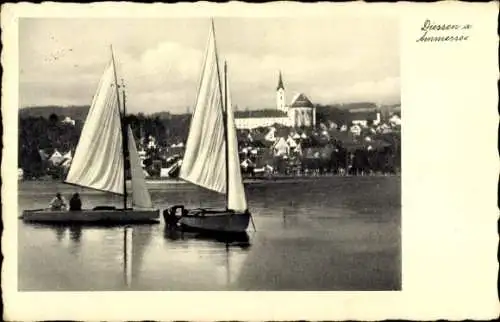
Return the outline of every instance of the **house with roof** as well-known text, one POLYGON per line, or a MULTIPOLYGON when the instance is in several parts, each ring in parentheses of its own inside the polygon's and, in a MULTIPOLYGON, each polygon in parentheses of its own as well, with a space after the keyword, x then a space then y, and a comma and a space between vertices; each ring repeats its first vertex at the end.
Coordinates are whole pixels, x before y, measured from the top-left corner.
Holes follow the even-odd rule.
POLYGON ((141 167, 144 168, 145 166, 144 161, 146 160, 147 156, 147 154, 145 150, 143 149, 145 148, 141 148, 138 152, 139 159, 141 163, 141 167))
POLYGON ((391 133, 392 131, 392 130, 391 126, 385 123, 383 123, 376 127, 377 134, 378 133, 391 133))
POLYGON ((276 128, 272 127, 270 127, 268 134, 265 135, 265 140, 272 142, 275 142, 276 140, 276 128))
POLYGON ((266 173, 270 173, 274 172, 275 164, 274 156, 270 153, 264 153, 260 155, 259 155, 254 158, 253 167, 253 171, 254 175, 262 174, 266 173))
POLYGON ((289 146, 290 150, 295 150, 298 146, 297 142, 290 134, 286 140, 287 145, 289 146))
POLYGON ((401 125, 401 119, 398 114, 394 114, 390 117, 389 122, 392 125, 401 125))
POLYGON ((60 165, 61 166, 64 168, 70 169, 68 168, 70 167, 72 160, 72 155, 71 150, 69 151, 63 155, 63 159, 61 160, 60 165))
POLYGON ((52 164, 53 165, 59 165, 64 159, 62 154, 61 154, 56 148, 50 157, 49 160, 52 164))
POLYGON ((350 131, 354 134, 358 136, 360 135, 362 130, 360 125, 356 124, 354 124, 354 125, 350 127, 350 131))
POLYGON ((76 124, 75 120, 72 119, 68 116, 67 116, 61 121, 63 124, 67 124, 70 125, 75 126, 75 122, 76 124))
POLYGON ((290 148, 288 144, 285 139, 286 138, 281 137, 280 138, 276 140, 276 141, 272 147, 274 156, 279 156, 288 155, 290 151, 290 148))
POLYGON ((156 138, 150 135, 148 139, 148 143, 147 148, 150 149, 155 149, 157 147, 156 138))
POLYGON ((353 109, 349 110, 349 120, 353 125, 357 125, 366 127, 370 121, 374 126, 380 124, 381 120, 381 115, 380 111, 376 108, 360 108, 358 109, 353 109))
POLYGON ((236 129, 253 129, 259 127, 268 127, 277 124, 289 127, 312 127, 316 125, 316 108, 306 95, 302 93, 296 94, 289 105, 286 104, 285 90, 281 73, 280 71, 278 85, 276 89, 276 109, 269 109, 249 111, 238 111, 234 112, 235 118, 236 129))
POLYGON ((249 159, 250 158, 246 158, 240 163, 242 164, 240 164, 243 169, 254 168, 255 166, 254 162, 249 159))

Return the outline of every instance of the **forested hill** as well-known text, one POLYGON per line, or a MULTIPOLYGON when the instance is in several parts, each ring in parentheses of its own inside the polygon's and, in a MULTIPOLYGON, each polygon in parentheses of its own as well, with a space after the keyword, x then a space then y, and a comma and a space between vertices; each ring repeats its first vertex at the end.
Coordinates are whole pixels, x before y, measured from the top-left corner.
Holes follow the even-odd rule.
MULTIPOLYGON (((38 117, 42 117, 48 119, 53 114, 57 115, 59 119, 63 119, 67 116, 74 120, 84 121, 88 113, 90 107, 89 105, 79 106, 51 106, 41 106, 25 107, 20 109, 19 114, 19 118, 38 117)), ((159 112, 148 115, 149 118, 170 119, 172 118, 172 113, 166 112, 159 112)))
POLYGON ((19 111, 19 118, 37 117, 41 117, 49 119, 50 115, 55 114, 61 119, 67 116, 75 120, 84 121, 87 115, 90 106, 86 105, 87 106, 38 106, 21 108, 19 111))
MULTIPOLYGON (((26 107, 19 110, 19 118, 40 117, 47 119, 53 114, 57 115, 59 119, 63 119, 67 116, 74 120, 84 122, 90 106, 44 106, 26 107)), ((368 102, 361 102, 357 103, 353 103, 326 105, 317 104, 317 121, 322 122, 329 120, 335 122, 345 118, 343 117, 350 112, 348 111, 372 110, 377 108, 376 104, 368 102)), ((180 118, 184 121, 188 118, 188 114, 172 114, 166 111, 151 114, 139 113, 135 115, 141 119, 176 120, 180 118)), ((393 113, 400 113, 401 109, 399 104, 389 105, 381 106, 380 109, 383 118, 387 117, 393 113)))
POLYGON ((327 106, 335 109, 342 110, 346 110, 369 109, 373 109, 377 108, 377 104, 370 102, 352 102, 354 103, 349 103, 333 104, 325 105, 319 104, 316 106, 327 106))
POLYGON ((355 103, 332 104, 316 104, 315 107, 322 109, 328 109, 338 111, 360 111, 365 110, 380 109, 382 113, 400 113, 401 109, 401 104, 397 104, 377 106, 375 103, 369 102, 353 102, 355 103))

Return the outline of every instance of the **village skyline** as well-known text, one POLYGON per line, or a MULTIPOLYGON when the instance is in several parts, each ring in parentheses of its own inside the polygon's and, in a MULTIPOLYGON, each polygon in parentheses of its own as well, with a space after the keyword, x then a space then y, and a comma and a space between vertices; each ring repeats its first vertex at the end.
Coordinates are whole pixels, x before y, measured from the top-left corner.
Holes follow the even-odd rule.
MULTIPOLYGON (((118 66, 119 78, 123 78, 127 89, 127 110, 131 113, 144 113, 169 112, 173 114, 185 113, 194 105, 210 18, 168 19, 25 19, 20 22, 19 66, 20 76, 19 107, 53 105, 60 106, 89 105, 100 75, 110 56, 109 46, 112 42, 118 66)), ((289 104, 295 94, 304 93, 316 104, 330 104, 360 102, 372 102, 383 106, 400 103, 399 52, 398 23, 386 17, 353 22, 352 18, 345 19, 275 18, 216 18, 215 23, 221 58, 228 61, 233 101, 239 110, 274 109, 278 76, 281 71, 286 92, 285 102, 289 104)))

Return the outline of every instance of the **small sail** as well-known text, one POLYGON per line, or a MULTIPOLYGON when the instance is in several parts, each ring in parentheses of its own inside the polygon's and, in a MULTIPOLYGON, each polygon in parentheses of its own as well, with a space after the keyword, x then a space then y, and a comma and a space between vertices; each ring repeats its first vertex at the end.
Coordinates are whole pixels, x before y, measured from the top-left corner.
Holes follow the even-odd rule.
POLYGON ((138 207, 145 208, 151 208, 153 207, 148 189, 147 188, 144 173, 142 168, 135 141, 131 128, 127 125, 128 137, 128 146, 130 161, 131 176, 132 190, 132 201, 133 205, 138 207))
POLYGON ((232 108, 231 97, 229 87, 229 80, 226 73, 227 110, 227 132, 228 154, 228 172, 229 180, 228 203, 228 208, 237 211, 243 211, 247 210, 247 205, 244 187, 241 174, 241 170, 238 149, 238 145, 234 115, 232 108))
POLYGON ((225 159, 225 147, 223 119, 221 106, 222 100, 220 79, 218 73, 214 31, 212 26, 209 36, 209 39, 204 61, 197 99, 192 118, 184 156, 180 172, 179 177, 185 180, 205 188, 221 193, 225 193, 226 188, 225 159))
POLYGON ((67 183, 74 184, 98 190, 107 191, 123 195, 123 187, 124 177, 123 172, 124 162, 122 148, 121 120, 114 76, 115 71, 111 60, 100 80, 96 94, 95 94, 78 143, 72 163, 65 181, 67 183))

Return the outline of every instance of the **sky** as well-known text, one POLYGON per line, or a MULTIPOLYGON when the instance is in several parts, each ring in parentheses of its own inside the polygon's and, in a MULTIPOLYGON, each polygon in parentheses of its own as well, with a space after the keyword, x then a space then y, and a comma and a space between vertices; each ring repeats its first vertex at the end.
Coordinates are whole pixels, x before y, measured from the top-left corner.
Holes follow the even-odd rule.
MULTIPOLYGON (((117 61, 118 77, 123 78, 127 89, 127 110, 134 113, 142 112, 146 114, 158 112, 184 113, 194 105, 210 23, 208 18, 164 18, 160 19, 128 18, 83 18, 79 19, 59 18, 22 18, 19 25, 20 107, 47 105, 89 105, 110 55, 111 43, 117 61)), ((218 18, 214 19, 219 58, 227 60, 232 99, 238 110, 276 108, 276 87, 281 69, 288 104, 296 93, 304 93, 313 103, 330 104, 366 101, 382 104, 400 103, 399 26, 397 20, 384 17, 374 17, 369 19, 365 16, 362 20, 352 17, 261 18, 218 18)))

